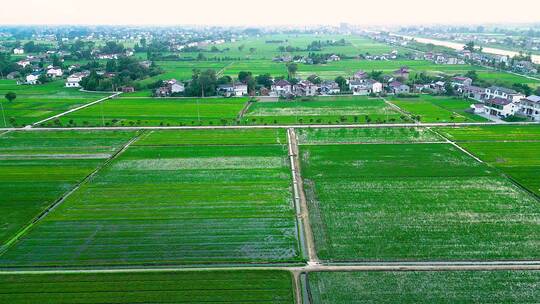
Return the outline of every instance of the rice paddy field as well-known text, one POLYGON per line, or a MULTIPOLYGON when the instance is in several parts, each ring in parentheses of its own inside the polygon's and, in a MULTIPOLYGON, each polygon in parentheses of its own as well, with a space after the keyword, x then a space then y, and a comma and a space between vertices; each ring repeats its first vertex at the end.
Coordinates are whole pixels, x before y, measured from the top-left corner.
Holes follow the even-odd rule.
POLYGON ((274 144, 249 144, 228 146, 224 145, 210 145, 211 139, 206 140, 207 145, 200 145, 200 139, 194 137, 196 145, 189 145, 189 139, 180 145, 174 139, 181 138, 181 134, 166 133, 171 137, 170 145, 159 132, 143 135, 140 145, 135 143, 101 170, 89 181, 83 185, 0 257, 0 266, 133 265, 203 264, 220 263, 293 263, 302 261, 291 191, 291 178, 286 145, 278 143, 284 135, 255 133, 242 135, 256 139, 260 134, 265 137, 276 136, 274 144))
MULTIPOLYGON (((229 125, 234 123, 248 100, 247 98, 208 98, 204 99, 190 98, 126 98, 111 99, 72 113, 60 118, 62 125, 91 126, 168 126, 229 125)), ((55 126, 52 122, 42 126, 55 126)))
POLYGON ((292 288, 292 279, 290 273, 283 271, 192 271, 170 272, 139 272, 88 274, 32 274, 0 274, 0 302, 16 304, 29 303, 57 304, 68 303, 100 304, 111 303, 262 303, 269 303, 290 304, 294 303, 294 292, 292 288))
POLYGON ((318 257, 325 261, 412 261, 518 259, 533 259, 538 257, 540 206, 536 198, 499 174, 493 169, 475 160, 451 145, 442 143, 372 144, 332 145, 328 143, 324 145, 301 145, 302 172, 318 257))
POLYGON ((253 103, 243 117, 243 124, 285 124, 289 123, 308 124, 339 124, 401 122, 409 121, 408 117, 398 112, 392 107, 385 103, 382 99, 352 96, 341 96, 337 97, 326 97, 304 101, 300 100, 292 101, 268 102, 259 102, 253 103))
POLYGON ((452 140, 456 141, 464 148, 492 166, 499 169, 513 179, 518 183, 538 196, 540 196, 540 126, 485 126, 487 127, 463 128, 443 128, 439 129, 442 134, 452 140))
POLYGON ((538 285, 540 284, 540 271, 446 271, 434 272, 426 271, 424 272, 315 272, 308 275, 311 304, 374 303, 530 303, 536 302, 540 296, 538 285))
POLYGON ((34 123, 41 120, 108 96, 106 93, 91 93, 81 92, 75 89, 68 89, 63 87, 64 83, 61 81, 53 82, 42 85, 26 86, 18 85, 13 81, 0 80, 0 101, 4 109, 6 121, 0 120, 0 127, 19 127, 34 123), (14 101, 10 102, 4 99, 4 95, 8 92, 14 92, 18 95, 14 101))
POLYGON ((64 194, 69 191, 78 183, 105 161, 126 142, 137 133, 134 132, 89 132, 8 132, 0 135, 0 201, 0 210, 3 219, 0 225, 0 247, 5 244, 8 240, 64 194))
POLYGON ((470 106, 473 102, 458 98, 433 96, 427 95, 420 95, 419 97, 405 98, 390 97, 389 100, 398 107, 414 116, 419 116, 421 122, 429 123, 434 122, 487 122, 488 120, 480 116, 468 112, 470 106))
POLYGON ((334 144, 338 143, 343 144, 391 143, 437 142, 444 141, 442 137, 436 133, 426 128, 315 128, 311 129, 300 129, 296 131, 300 145, 311 145, 334 144))

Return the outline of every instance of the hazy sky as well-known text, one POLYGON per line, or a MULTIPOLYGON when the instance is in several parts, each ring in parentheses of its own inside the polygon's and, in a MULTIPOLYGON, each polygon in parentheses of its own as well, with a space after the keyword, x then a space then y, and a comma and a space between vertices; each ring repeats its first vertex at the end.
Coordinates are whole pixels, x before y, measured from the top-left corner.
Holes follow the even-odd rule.
POLYGON ((2 0, 0 15, 0 24, 125 24, 170 25, 192 24, 211 25, 279 25, 290 24, 301 25, 350 23, 355 24, 381 24, 472 23, 540 22, 540 0, 516 0, 512 1, 488 0, 450 0, 444 1, 422 0, 340 0, 335 1, 305 0, 271 0, 267 1, 245 0, 153 0, 25 0, 21 2, 2 0))

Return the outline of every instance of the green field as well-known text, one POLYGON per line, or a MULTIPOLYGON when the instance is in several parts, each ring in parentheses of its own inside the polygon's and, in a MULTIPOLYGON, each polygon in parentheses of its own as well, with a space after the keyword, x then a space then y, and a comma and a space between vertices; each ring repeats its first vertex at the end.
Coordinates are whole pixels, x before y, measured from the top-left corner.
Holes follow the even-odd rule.
POLYGON ((441 97, 426 95, 421 95, 417 98, 403 98, 391 97, 389 98, 391 102, 412 115, 416 116, 420 116, 420 121, 425 123, 442 122, 484 122, 489 120, 482 117, 466 112, 470 107, 473 102, 462 99, 447 97, 441 97))
POLYGON ((248 124, 285 124, 289 123, 310 124, 337 124, 370 123, 399 122, 408 121, 408 118, 396 111, 385 103, 382 99, 352 96, 340 96, 338 97, 321 97, 306 101, 299 100, 293 101, 267 102, 257 102, 252 104, 244 116, 243 123, 248 124))
POLYGON ((236 146, 214 145, 176 146, 178 135, 165 131, 170 136, 172 145, 168 145, 159 131, 151 134, 138 145, 133 145, 69 197, 0 258, 0 266, 45 266, 60 265, 195 264, 245 262, 298 262, 303 259, 299 247, 291 187, 291 179, 286 145, 240 145, 236 146), (159 146, 145 146, 145 142, 161 142, 159 146))
POLYGON ((36 275, 20 274, 0 274, 0 302, 13 304, 26 303, 58 304, 65 303, 101 304, 110 303, 251 303, 294 303, 294 294, 290 273, 283 271, 193 271, 171 272, 139 272, 88 274, 40 274, 36 275))
POLYGON ((439 128, 438 131, 451 140, 456 141, 463 147, 484 161, 500 170, 511 177, 520 184, 537 195, 540 195, 540 125, 533 125, 531 126, 493 126, 473 127, 451 128, 439 128))
POLYGON ((311 303, 316 304, 375 303, 430 303, 536 303, 540 297, 540 289, 536 287, 540 284, 540 271, 447 271, 433 272, 427 271, 425 272, 326 272, 312 273, 308 275, 311 303))
MULTIPOLYGON (((145 126, 220 125, 228 125, 233 124, 248 99, 244 98, 208 98, 204 99, 190 98, 117 98, 100 103, 65 116, 61 118, 62 125, 70 125, 85 126, 145 126)), ((52 122, 44 125, 55 126, 52 122)))
POLYGON ((492 170, 448 144, 372 144, 368 145, 310 145, 301 147, 302 172, 318 256, 325 261, 393 261, 520 259, 533 259, 538 257, 540 206, 535 198, 492 170))
POLYGON ((444 141, 442 137, 426 128, 325 128, 313 129, 300 129, 296 131, 298 137, 299 143, 304 145, 309 144, 315 145, 320 144, 345 143, 351 144, 356 143, 395 143, 418 142, 439 142, 444 141))
POLYGON ((0 211, 4 218, 0 226, 0 245, 4 244, 8 239, 21 229, 45 209, 71 189, 107 159, 124 143, 134 136, 136 132, 71 132, 10 132, 0 135, 0 193, 0 211))
POLYGON ((89 93, 81 92, 75 89, 64 88, 62 81, 53 82, 42 85, 27 86, 25 85, 16 85, 14 81, 0 80, 0 101, 4 109, 4 113, 6 118, 6 124, 0 119, 0 127, 19 127, 34 123, 41 120, 102 98, 109 94, 104 93, 89 93), (8 92, 14 92, 18 95, 14 101, 10 102, 4 99, 4 95, 8 92))

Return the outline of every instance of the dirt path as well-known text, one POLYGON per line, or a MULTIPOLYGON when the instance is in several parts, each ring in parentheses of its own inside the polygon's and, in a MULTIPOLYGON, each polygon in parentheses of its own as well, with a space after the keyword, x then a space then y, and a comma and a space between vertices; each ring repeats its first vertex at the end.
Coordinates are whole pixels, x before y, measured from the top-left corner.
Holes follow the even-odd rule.
POLYGON ((117 151, 113 154, 104 162, 88 175, 78 183, 69 191, 65 193, 60 197, 51 205, 47 209, 43 211, 35 218, 4 244, 4 245, 0 247, 0 255, 13 245, 35 225, 45 218, 47 215, 53 211, 65 201, 69 196, 75 192, 82 186, 93 179, 93 178, 101 169, 105 167, 121 154, 133 143, 143 134, 138 134, 125 144, 117 151))
POLYGON ((240 112, 237 117, 238 121, 240 121, 244 116, 247 112, 251 106, 252 104, 252 102, 248 100, 240 112))
POLYGON ((301 175, 301 170, 299 156, 298 140, 294 129, 290 127, 287 131, 289 146, 289 155, 291 162, 291 167, 293 179, 293 187, 295 194, 295 200, 299 207, 299 214, 296 215, 300 220, 303 227, 305 246, 308 254, 309 264, 318 264, 319 260, 316 253, 316 249, 312 230, 309 218, 309 214, 307 202, 303 186, 303 181, 301 175))

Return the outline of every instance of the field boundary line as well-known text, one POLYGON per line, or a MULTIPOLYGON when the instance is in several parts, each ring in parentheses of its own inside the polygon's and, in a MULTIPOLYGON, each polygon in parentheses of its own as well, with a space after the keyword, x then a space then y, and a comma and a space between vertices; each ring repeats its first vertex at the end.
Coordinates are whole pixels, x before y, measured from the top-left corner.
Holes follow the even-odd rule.
POLYGON ((53 211, 82 186, 88 182, 100 171, 110 163, 122 153, 134 142, 143 134, 141 133, 137 134, 114 153, 110 155, 110 157, 101 164, 96 167, 92 172, 85 177, 79 182, 74 185, 72 189, 67 192, 63 194, 51 205, 41 212, 30 222, 18 232, 3 245, 0 248, 0 256, 2 255, 33 227, 38 223, 44 219, 47 215, 53 211))
POLYGON ((395 263, 389 262, 341 265, 330 265, 314 264, 303 266, 261 266, 197 267, 157 267, 151 268, 147 267, 135 268, 113 268, 91 269, 59 269, 37 270, 0 270, 0 275, 50 274, 86 274, 113 273, 134 273, 179 272, 216 271, 247 270, 273 270, 288 271, 294 273, 325 272, 370 271, 480 271, 513 270, 540 270, 540 260, 538 261, 496 261, 474 262, 443 262, 437 263, 427 262, 395 263))
POLYGON ((48 127, 32 128, 28 127, 18 128, 0 128, 0 132, 3 131, 70 131, 113 130, 170 130, 213 129, 287 129, 291 128, 300 129, 309 129, 318 128, 322 129, 343 128, 349 129, 360 128, 393 128, 416 127, 455 127, 478 126, 494 126, 498 125, 513 126, 540 125, 540 122, 513 122, 509 123, 487 122, 464 122, 460 123, 398 123, 376 124, 299 124, 271 125, 234 125, 212 126, 136 126, 130 127, 126 126, 120 127, 57 127, 48 127))
POLYGON ((251 100, 248 100, 242 109, 239 113, 237 117, 238 120, 240 121, 244 116, 251 106, 252 104, 251 100))
POLYGON ((409 112, 404 110, 397 105, 393 103, 385 98, 382 98, 382 99, 385 103, 386 104, 397 111, 398 112, 404 115, 405 115, 414 122, 418 124, 421 122, 415 120, 413 117, 412 113, 409 112))
POLYGON ((309 217, 308 205, 303 187, 299 157, 299 153, 298 140, 295 132, 293 128, 289 128, 287 131, 289 152, 293 182, 293 186, 295 203, 299 208, 300 213, 296 215, 303 227, 305 245, 309 260, 308 264, 315 263, 313 264, 318 264, 319 260, 317 256, 314 238, 309 217))
POLYGON ((454 142, 444 136, 437 131, 432 129, 433 128, 428 127, 427 129, 437 135, 444 139, 445 141, 458 149, 472 158, 478 162, 486 165, 489 166, 489 165, 482 160, 471 153, 454 142))
POLYGON ((91 102, 75 108, 53 116, 39 121, 31 124, 31 125, 24 127, 27 128, 32 128, 45 122, 61 117, 74 112, 96 104, 106 100, 115 98, 119 96, 123 92, 120 92, 113 94, 95 101, 91 102))

